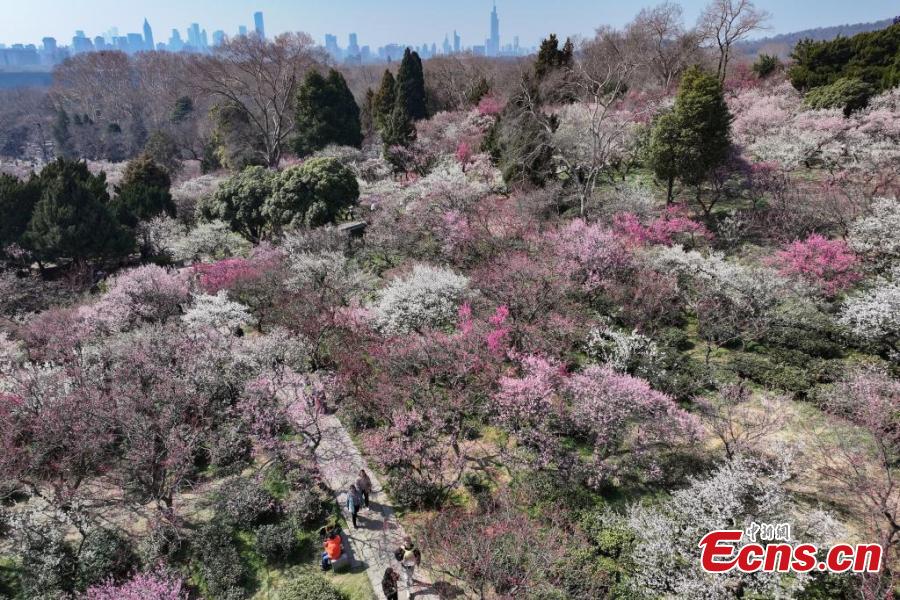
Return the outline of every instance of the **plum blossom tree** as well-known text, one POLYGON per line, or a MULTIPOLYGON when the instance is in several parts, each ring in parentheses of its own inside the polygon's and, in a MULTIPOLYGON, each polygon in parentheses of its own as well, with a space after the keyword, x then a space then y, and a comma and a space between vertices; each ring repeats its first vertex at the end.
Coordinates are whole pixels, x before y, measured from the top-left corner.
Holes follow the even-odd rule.
POLYGON ((821 291, 825 295, 831 297, 847 289, 861 277, 856 271, 857 259, 843 240, 830 240, 818 234, 812 234, 805 240, 797 240, 775 254, 771 261, 783 277, 797 277, 810 283, 821 291))
POLYGON ((900 264, 900 203, 893 199, 883 198, 875 200, 872 204, 870 214, 861 217, 852 223, 849 234, 849 246, 866 261, 865 265, 878 272, 888 271, 892 265, 900 264))
POLYGON ((900 352, 900 272, 900 268, 895 267, 892 279, 880 278, 867 290, 852 296, 845 301, 839 321, 862 339, 873 343, 886 345, 894 355, 900 352))
POLYGON ((220 332, 232 332, 256 322, 246 306, 240 303, 230 300, 226 291, 222 290, 214 295, 202 294, 194 295, 192 306, 185 311, 182 320, 191 329, 210 328, 220 332))
POLYGON ((89 588, 82 597, 85 600, 187 600, 189 596, 187 587, 181 578, 161 571, 138 573, 129 580, 121 584, 110 582, 89 588))
POLYGON ((786 423, 784 408, 785 399, 765 394, 760 397, 758 407, 752 404, 753 394, 745 382, 724 385, 715 397, 696 399, 704 424, 721 443, 727 459, 732 461, 737 455, 750 455, 758 443, 781 430, 786 423))
POLYGON ((766 595, 801 589, 808 576, 788 577, 778 574, 744 574, 735 569, 726 574, 708 574, 700 568, 698 539, 710 531, 721 529, 744 529, 752 521, 769 523, 792 522, 791 535, 796 540, 824 545, 835 543, 845 534, 845 530, 830 514, 817 510, 799 514, 784 487, 791 474, 784 464, 769 465, 742 456, 721 466, 707 478, 693 478, 687 488, 678 491, 659 506, 633 505, 624 520, 635 535, 629 585, 636 595, 671 594, 678 597, 707 598, 730 597, 736 587, 766 595))
POLYGON ((861 370, 848 374, 826 398, 825 408, 840 427, 838 434, 818 441, 822 462, 819 471, 834 488, 845 493, 862 507, 871 531, 877 534, 884 549, 896 554, 900 538, 900 492, 896 484, 900 437, 897 418, 900 401, 900 383, 883 373, 873 370, 861 370))
POLYGON ((113 278, 109 284, 107 293, 95 304, 84 307, 81 312, 83 317, 105 331, 121 331, 138 326, 143 323, 160 323, 171 317, 181 314, 183 305, 190 300, 187 278, 181 274, 155 265, 147 265, 126 271, 113 278))
POLYGON ((415 331, 420 332, 425 329, 445 326, 454 323, 459 305, 464 299, 468 291, 469 279, 448 269, 417 264, 409 275, 395 280, 382 291, 378 300, 372 307, 376 323, 381 330, 389 334, 404 334, 415 331))

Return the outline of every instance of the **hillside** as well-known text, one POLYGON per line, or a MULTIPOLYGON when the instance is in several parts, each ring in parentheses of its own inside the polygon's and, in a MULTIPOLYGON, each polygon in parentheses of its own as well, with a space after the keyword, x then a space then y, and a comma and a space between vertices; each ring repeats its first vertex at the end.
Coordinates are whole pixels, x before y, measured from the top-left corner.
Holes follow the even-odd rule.
POLYGON ((849 37, 863 32, 874 31, 887 27, 893 22, 892 17, 878 21, 852 24, 845 24, 827 27, 822 27, 787 33, 743 42, 738 45, 741 51, 747 54, 757 54, 761 52, 775 53, 782 57, 787 57, 798 41, 808 38, 817 41, 829 40, 842 36, 849 37))

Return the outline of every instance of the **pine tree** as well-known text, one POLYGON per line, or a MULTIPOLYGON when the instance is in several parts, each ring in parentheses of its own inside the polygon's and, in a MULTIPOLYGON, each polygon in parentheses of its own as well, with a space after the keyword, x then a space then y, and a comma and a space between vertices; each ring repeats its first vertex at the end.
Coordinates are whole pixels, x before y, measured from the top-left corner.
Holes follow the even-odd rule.
POLYGON ((38 178, 42 189, 41 198, 36 204, 24 238, 26 245, 39 260, 55 260, 61 258, 70 258, 76 261, 102 257, 122 257, 133 249, 134 241, 129 232, 117 222, 110 209, 105 174, 94 175, 89 172, 85 163, 59 159, 44 168, 38 178))
MULTIPOLYGON (((658 177, 668 184, 668 201, 672 201, 672 184, 677 177, 686 185, 696 186, 698 202, 702 184, 706 181, 712 170, 725 162, 731 144, 730 133, 731 115, 726 104, 721 84, 718 78, 693 66, 683 76, 673 110, 660 116, 654 125, 648 150, 648 161, 658 177)), ((707 212, 712 208, 704 207, 707 212)))
POLYGON ((55 145, 57 155, 63 157, 71 157, 74 153, 74 148, 71 133, 69 129, 70 119, 65 110, 60 109, 57 113, 55 121, 52 127, 52 133, 55 145))
POLYGON ((363 105, 360 114, 360 119, 362 132, 365 137, 371 136, 375 130, 375 92, 369 87, 366 92, 363 105))
POLYGON ((548 74, 557 69, 571 66, 573 61, 574 53, 574 46, 571 39, 567 39, 562 50, 559 49, 559 40, 555 34, 550 34, 550 36, 542 41, 539 50, 534 66, 535 74, 539 80, 545 78, 548 74))
POLYGON ((387 123, 392 115, 396 101, 396 81, 390 70, 385 70, 379 89, 374 98, 374 117, 375 123, 379 130, 384 130, 387 123))
POLYGON ((326 78, 317 71, 310 71, 299 89, 296 102, 296 121, 298 134, 294 142, 294 148, 298 155, 307 155, 330 144, 359 147, 362 142, 359 108, 343 76, 332 68, 326 78))
POLYGON ((412 120, 406 109, 407 104, 404 100, 404 95, 402 92, 397 96, 397 100, 390 115, 385 121, 384 125, 381 132, 383 141, 385 148, 398 145, 405 146, 414 140, 416 136, 416 130, 412 120))
POLYGON ((397 96, 404 99, 406 112, 413 121, 427 118, 426 95, 423 69, 421 59, 417 53, 407 48, 398 71, 397 80, 397 96))

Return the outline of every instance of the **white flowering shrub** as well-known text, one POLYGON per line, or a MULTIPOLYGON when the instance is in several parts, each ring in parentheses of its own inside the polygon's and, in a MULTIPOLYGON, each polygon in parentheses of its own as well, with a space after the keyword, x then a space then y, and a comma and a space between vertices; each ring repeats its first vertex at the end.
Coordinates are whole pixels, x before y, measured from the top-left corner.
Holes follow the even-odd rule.
POLYGON ((640 376, 644 378, 649 378, 659 373, 662 369, 658 364, 661 358, 659 349, 652 339, 639 333, 635 330, 629 332, 614 328, 605 323, 590 330, 585 343, 585 349, 588 356, 594 360, 607 365, 616 371, 640 376))
POLYGON ((202 223, 189 231, 182 237, 172 240, 170 248, 171 255, 175 260, 188 262, 220 260, 224 258, 248 254, 251 246, 244 238, 233 232, 223 221, 213 221, 206 223, 202 223))
POLYGON ((635 505, 629 511, 626 522, 635 535, 635 546, 631 557, 634 565, 630 584, 637 598, 683 598, 716 600, 733 597, 733 590, 740 587, 761 597, 789 597, 801 590, 809 576, 805 574, 792 574, 788 577, 763 573, 746 574, 736 570, 721 574, 708 574, 701 569, 698 542, 707 532, 722 529, 745 529, 751 522, 775 524, 792 523, 792 543, 813 543, 821 546, 834 543, 844 535, 844 529, 835 519, 821 511, 800 514, 783 487, 790 475, 784 466, 772 467, 739 457, 722 466, 707 479, 693 479, 689 487, 675 492, 669 500, 658 506, 635 505))
POLYGON ((409 275, 395 280, 382 291, 378 300, 372 307, 377 327, 387 334, 404 334, 425 329, 448 326, 456 320, 458 308, 468 293, 469 279, 448 269, 417 264, 409 275))
POLYGON ((853 251, 864 258, 869 265, 876 271, 885 271, 895 264, 900 264, 900 203, 895 199, 882 198, 874 201, 872 205, 870 214, 857 219, 850 227, 849 238, 849 244, 853 251))
POLYGON ((885 342, 896 352, 900 349, 900 290, 900 267, 895 267, 892 278, 879 278, 871 288, 847 299, 842 308, 839 322, 861 338, 871 342, 885 342))
POLYGON ((253 324, 254 320, 248 308, 243 304, 230 300, 226 292, 222 290, 215 295, 201 294, 194 296, 193 304, 181 318, 190 329, 212 328, 222 333, 232 332, 247 325, 253 324))

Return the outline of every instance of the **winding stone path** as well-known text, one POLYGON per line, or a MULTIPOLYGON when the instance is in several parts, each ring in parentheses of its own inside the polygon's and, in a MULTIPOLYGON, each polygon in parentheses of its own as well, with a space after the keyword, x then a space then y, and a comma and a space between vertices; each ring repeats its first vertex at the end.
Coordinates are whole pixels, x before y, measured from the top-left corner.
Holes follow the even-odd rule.
MULTIPOLYGON (((354 568, 358 568, 360 564, 365 568, 376 597, 380 600, 385 600, 381 588, 381 580, 386 567, 393 567, 400 575, 400 599, 412 598, 419 600, 438 600, 441 596, 437 593, 428 576, 420 567, 416 569, 414 586, 410 593, 406 591, 402 579, 402 571, 393 555, 394 550, 401 545, 404 534, 384 489, 337 417, 333 415, 325 415, 320 420, 322 435, 321 441, 315 452, 317 464, 326 483, 333 491, 348 524, 345 533, 350 545, 350 556, 354 568), (365 469, 371 478, 373 489, 370 495, 370 508, 361 510, 357 518, 359 529, 353 529, 350 515, 346 508, 346 494, 350 485, 354 483, 360 469, 365 469)), ((423 556, 423 567, 428 558, 423 556)))

